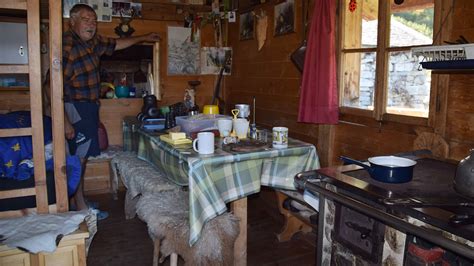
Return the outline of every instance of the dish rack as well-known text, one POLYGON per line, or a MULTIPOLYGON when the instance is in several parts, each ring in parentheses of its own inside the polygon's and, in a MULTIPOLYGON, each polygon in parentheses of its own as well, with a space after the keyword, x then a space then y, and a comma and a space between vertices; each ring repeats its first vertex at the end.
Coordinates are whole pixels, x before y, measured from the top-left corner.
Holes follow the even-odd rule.
POLYGON ((446 61, 463 60, 474 59, 474 44, 458 44, 454 45, 429 46, 412 48, 412 54, 418 56, 423 56, 422 62, 431 61, 446 61))

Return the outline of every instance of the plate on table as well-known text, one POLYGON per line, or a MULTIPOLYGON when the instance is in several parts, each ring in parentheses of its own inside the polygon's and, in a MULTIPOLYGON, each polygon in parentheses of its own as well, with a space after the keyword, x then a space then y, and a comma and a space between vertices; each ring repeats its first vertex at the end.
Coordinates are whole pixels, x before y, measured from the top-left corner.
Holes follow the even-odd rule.
POLYGON ((252 139, 242 139, 237 143, 230 143, 232 144, 223 145, 223 150, 237 152, 247 152, 258 151, 266 149, 270 147, 271 146, 267 143, 252 139))

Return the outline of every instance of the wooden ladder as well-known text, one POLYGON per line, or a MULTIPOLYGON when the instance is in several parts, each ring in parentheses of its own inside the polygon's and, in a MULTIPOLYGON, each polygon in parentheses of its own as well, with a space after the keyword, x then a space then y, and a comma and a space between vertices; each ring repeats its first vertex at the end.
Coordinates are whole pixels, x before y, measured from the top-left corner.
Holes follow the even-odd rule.
MULTIPOLYGON (((40 43, 40 7, 39 0, 1 0, 0 9, 17 10, 25 10, 27 14, 28 60, 28 64, 13 65, 9 64, 0 64, 0 74, 29 74, 31 122, 31 128, 0 129, 0 137, 32 136, 34 169, 35 186, 31 188, 16 189, 12 190, 0 191, 0 199, 32 196, 36 196, 36 206, 35 210, 39 213, 60 212, 68 210, 67 183, 65 176, 64 149, 64 135, 62 97, 62 90, 58 89, 62 87, 61 66, 56 62, 57 67, 52 70, 52 114, 60 108, 59 115, 53 117, 53 137, 55 172, 56 205, 48 206, 45 159, 43 120, 40 43), (60 98, 54 98, 59 92, 60 98)), ((52 26, 50 31, 51 49, 51 61, 55 58, 61 58, 61 34, 62 30, 61 23, 61 0, 50 0, 50 22, 52 26), (59 26, 59 37, 57 32, 59 26)), ((22 216, 24 212, 20 211, 9 211, 0 213, 0 217, 22 216)))

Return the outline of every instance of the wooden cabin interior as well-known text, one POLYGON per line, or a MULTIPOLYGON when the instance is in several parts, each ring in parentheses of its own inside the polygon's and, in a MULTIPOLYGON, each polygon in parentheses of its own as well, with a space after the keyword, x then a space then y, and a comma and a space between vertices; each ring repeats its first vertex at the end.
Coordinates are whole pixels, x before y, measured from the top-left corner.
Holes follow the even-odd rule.
MULTIPOLYGON (((128 20, 114 15, 109 22, 99 18, 97 34, 118 39, 117 28, 127 23, 134 30, 132 37, 156 31, 161 37, 160 42, 140 44, 102 60, 101 69, 113 75, 108 82, 118 87, 120 77, 125 74, 130 81, 137 73, 153 75, 151 92, 157 97, 159 108, 182 102, 190 81, 199 81, 195 91, 195 103, 202 113, 204 105, 212 104, 217 92, 221 114, 230 115, 236 104, 250 104, 253 113, 250 117, 260 130, 286 126, 289 137, 315 146, 320 168, 335 169, 343 166, 340 155, 363 161, 375 156, 400 154, 428 150, 431 158, 456 166, 474 146, 474 95, 471 90, 474 82, 474 65, 461 68, 446 66, 423 70, 419 62, 424 56, 411 56, 413 48, 428 46, 469 45, 474 39, 474 2, 467 0, 337 0, 234 0, 230 1, 178 0, 134 0, 130 1, 88 0, 89 4, 136 3, 141 4, 140 15, 128 20), (231 71, 229 75, 190 73, 170 74, 169 27, 183 27, 192 20, 191 31, 201 37, 199 47, 228 47, 232 49, 231 71), (314 89, 313 85, 302 85, 305 74, 321 56, 333 57, 335 74, 331 82, 338 96, 338 119, 333 123, 302 122, 301 115, 303 89, 314 89), (319 48, 315 27, 326 21, 329 26, 334 22, 329 34, 334 37, 333 49, 308 53, 319 48), (430 31, 426 33, 411 24, 394 20, 393 14, 419 14, 425 10, 430 31), (299 70, 291 56, 303 45, 303 40, 308 40, 303 73, 299 70), (331 6, 335 6, 318 21, 314 16, 321 7, 331 6), (277 24, 288 18, 289 31, 277 32, 277 24), (250 26, 250 36, 242 30, 250 26), (217 8, 221 11, 219 15, 211 13, 217 8)), ((31 128, 0 129, 0 137, 33 136, 34 187, 0 191, 0 200, 29 196, 35 197, 36 207, 0 212, 0 219, 12 219, 36 212, 43 214, 69 212, 70 208, 66 186, 61 55, 61 36, 68 28, 68 18, 63 17, 63 3, 80 1, 40 0, 2 0, 0 4, 0 24, 10 23, 26 25, 23 32, 27 39, 27 62, 13 63, 0 61, 0 114, 31 109, 31 128), (48 188, 44 164, 42 83, 49 68, 52 92, 51 109, 53 145, 55 203, 48 203, 48 188)), ((350 253, 352 245, 345 245, 343 251, 337 249, 323 252, 325 225, 321 211, 316 221, 306 220, 282 205, 288 196, 275 188, 262 186, 261 191, 245 199, 245 228, 239 230, 247 235, 240 246, 234 247, 237 265, 399 265, 426 265, 408 261, 403 251, 389 257, 382 248, 350 253), (377 261, 366 259, 374 252, 383 253, 377 261)), ((137 218, 127 221, 123 215, 125 186, 119 183, 119 201, 112 200, 113 183, 109 157, 88 160, 84 180, 85 197, 95 200, 112 216, 98 223, 97 233, 86 256, 84 239, 90 235, 84 225, 61 241, 58 254, 30 255, 18 249, 0 246, 0 265, 118 265, 133 263, 129 258, 146 256, 135 265, 155 264, 153 242, 148 238, 146 225, 137 218), (118 260, 108 249, 121 253, 121 249, 134 250, 127 253, 128 259, 118 260), (128 228, 137 234, 118 234, 132 239, 119 239, 116 232, 128 228)), ((135 97, 100 99, 100 119, 107 132, 108 146, 120 150, 124 147, 123 122, 126 117, 135 118, 142 111, 143 101, 140 85, 128 84, 137 88, 135 97)), ((451 231, 436 224, 440 229, 462 238, 459 249, 471 254, 463 265, 473 265, 474 233, 473 225, 451 231)), ((2 33, 0 51, 6 49, 9 36, 2 33)), ((463 199, 473 204, 473 198, 462 195, 463 199)), ((437 194, 441 203, 447 194, 437 194)), ((386 231, 397 227, 389 222, 386 231)), ((450 250, 451 246, 446 247, 434 240, 437 245, 450 250)), ((239 213, 238 203, 233 211, 239 213)), ((471 173, 471 192, 474 180, 471 173)), ((320 209, 329 206, 319 203, 320 209)), ((164 263, 174 263, 168 259, 164 263)))

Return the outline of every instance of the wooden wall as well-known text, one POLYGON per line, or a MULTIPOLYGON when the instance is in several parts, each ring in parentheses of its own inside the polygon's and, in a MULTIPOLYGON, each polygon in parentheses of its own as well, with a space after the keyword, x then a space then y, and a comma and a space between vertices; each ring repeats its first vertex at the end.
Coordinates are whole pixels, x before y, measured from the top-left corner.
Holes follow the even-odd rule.
MULTIPOLYGON (((162 96, 162 100, 158 105, 167 105, 182 101, 184 97, 184 91, 188 86, 187 82, 191 80, 200 80, 202 84, 197 87, 196 100, 198 105, 202 108, 203 105, 209 103, 212 97, 214 85, 215 76, 209 75, 193 75, 171 76, 167 76, 167 26, 182 26, 182 22, 178 21, 165 21, 153 20, 137 19, 131 22, 131 26, 135 29, 134 35, 139 35, 151 32, 158 32, 162 38, 160 45, 160 88, 162 96)), ((98 32, 103 35, 111 37, 117 37, 114 32, 114 29, 120 21, 114 18, 112 23, 99 23, 98 32)), ((211 25, 206 25, 202 31, 202 46, 213 46, 213 31, 211 25)))
MULTIPOLYGON (((188 86, 188 81, 193 80, 200 80, 202 84, 197 87, 196 102, 202 110, 203 105, 210 103, 214 89, 216 76, 212 75, 193 75, 171 76, 167 76, 167 26, 181 26, 183 23, 183 12, 190 9, 197 11, 204 11, 210 8, 203 6, 196 6, 173 4, 162 1, 162 3, 156 3, 151 1, 142 3, 142 8, 143 19, 135 19, 130 24, 135 30, 134 36, 154 32, 159 33, 162 38, 160 45, 160 88, 162 99, 158 104, 160 106, 168 105, 183 101, 184 95, 184 91, 188 86)), ((122 145, 121 130, 121 120, 123 116, 130 115, 137 115, 141 108, 141 99, 119 100, 114 100, 102 99, 101 118, 108 131, 110 145, 122 145)), ((29 109, 29 100, 28 91, 0 91, 0 113, 18 110, 25 110, 29 109)), ((120 23, 119 19, 114 18, 111 23, 100 22, 98 26, 98 33, 105 36, 116 38, 118 37, 114 32, 114 28, 120 23)), ((201 31, 201 46, 215 46, 214 41, 214 31, 210 24, 203 27, 201 31)), ((42 1, 42 19, 46 24, 48 14, 46 1, 42 1)), ((63 31, 68 30, 68 19, 64 19, 63 27, 63 31)), ((48 59, 48 55, 43 55, 42 58, 48 59)), ((46 68, 50 64, 44 64, 46 68)))
POLYGON ((229 24, 229 42, 233 49, 233 58, 232 75, 225 80, 225 93, 227 105, 231 107, 238 103, 244 103, 251 104, 254 96, 256 97, 256 124, 263 127, 282 126, 288 127, 290 137, 298 138, 314 144, 318 143, 318 127, 314 125, 296 123, 299 100, 299 90, 301 74, 290 60, 290 54, 301 44, 303 32, 301 19, 302 7, 302 0, 295 0, 296 16, 296 32, 280 36, 273 36, 274 1, 269 1, 265 4, 256 6, 253 10, 259 15, 262 9, 268 16, 267 39, 262 49, 258 52, 256 39, 239 41, 239 20, 235 23, 229 24))
MULTIPOLYGON (((226 79, 226 99, 228 103, 250 103, 253 95, 257 96, 257 125, 269 127, 276 125, 289 126, 289 136, 299 138, 317 145, 322 166, 341 164, 337 156, 345 155, 360 159, 376 155, 390 154, 412 150, 416 135, 415 130, 435 132, 444 136, 450 146, 449 158, 459 160, 466 156, 470 148, 474 148, 474 97, 472 85, 474 81, 474 72, 467 74, 459 74, 433 75, 433 79, 439 79, 440 85, 437 93, 439 97, 447 96, 440 104, 431 126, 415 126, 392 122, 377 123, 372 118, 356 117, 341 115, 339 124, 334 126, 321 126, 298 123, 297 118, 301 75, 291 63, 290 54, 300 45, 301 27, 301 0, 296 0, 296 33, 277 37, 273 37, 273 8, 276 2, 271 1, 253 8, 257 13, 261 9, 265 10, 269 16, 267 35, 267 41, 261 51, 257 51, 256 40, 240 41, 238 37, 238 24, 231 24, 230 29, 230 43, 234 50, 233 72, 231 77, 226 79)), ((449 17, 442 28, 449 33, 445 39, 454 41, 461 35, 474 42, 474 17, 470 15, 474 12, 474 2, 467 0, 455 1, 454 11, 450 12, 451 5, 444 8, 449 17)))
MULTIPOLYGON (((443 135, 450 146, 450 158, 458 160, 466 156, 469 149, 474 147, 474 109, 472 88, 474 73, 462 74, 434 75, 434 79, 439 79, 443 82, 437 94, 441 96, 446 95, 445 100, 440 102, 434 123, 429 127, 412 126, 393 122, 377 123, 369 118, 352 118, 346 115, 341 115, 339 124, 335 126, 322 126, 298 123, 297 120, 301 75, 290 60, 291 53, 300 45, 302 38, 302 0, 295 0, 296 12, 296 32, 281 36, 273 36, 273 14, 276 1, 272 1, 249 8, 259 13, 262 9, 268 16, 267 40, 261 51, 257 51, 257 39, 240 41, 238 22, 229 24, 229 45, 233 47, 233 58, 232 75, 225 78, 224 93, 228 110, 236 103, 250 103, 255 95, 257 103, 256 114, 257 125, 269 128, 276 125, 290 127, 290 137, 298 138, 317 145, 322 165, 339 164, 338 155, 346 155, 361 159, 371 156, 412 150, 413 142, 416 137, 415 130, 432 131, 443 135)), ((210 102, 215 81, 215 76, 206 75, 190 76, 167 76, 166 71, 167 60, 166 29, 167 25, 181 25, 182 16, 176 13, 179 6, 166 4, 157 4, 143 2, 143 13, 146 19, 134 20, 131 24, 139 35, 153 30, 164 36, 160 46, 161 90, 164 98, 158 105, 168 105, 182 100, 187 81, 196 79, 202 82, 197 91, 197 102, 201 107, 210 102)), ((450 35, 445 39, 456 40, 461 34, 469 40, 474 41, 474 2, 467 0, 457 0, 448 20, 445 26, 450 35)), ((14 110, 24 105, 20 96, 2 96, 0 103, 3 110, 14 110)), ((120 22, 114 18, 113 23, 99 23, 99 34, 114 36, 113 29, 120 22)), ((202 46, 214 46, 212 26, 208 26, 203 29, 202 46)), ((108 132, 113 135, 111 143, 118 141, 117 132, 108 132)), ((114 124, 114 130, 120 127, 114 124)), ((451 8, 447 5, 446 12, 451 8)), ((114 105, 108 104, 112 109, 114 105)))

